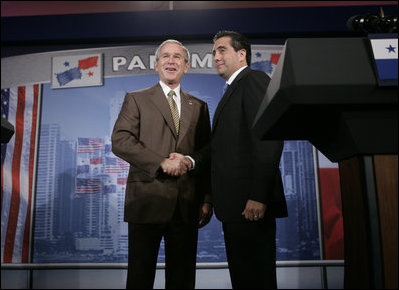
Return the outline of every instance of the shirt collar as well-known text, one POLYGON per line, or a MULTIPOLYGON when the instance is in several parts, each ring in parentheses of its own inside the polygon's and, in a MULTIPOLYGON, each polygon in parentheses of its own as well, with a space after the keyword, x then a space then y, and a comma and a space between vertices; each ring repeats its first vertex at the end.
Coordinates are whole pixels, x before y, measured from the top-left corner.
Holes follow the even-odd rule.
POLYGON ((246 68, 247 66, 247 65, 240 68, 232 74, 230 78, 228 79, 227 84, 230 85, 231 85, 231 84, 240 72, 246 68))
MULTIPOLYGON (((168 96, 169 91, 170 93, 171 88, 161 81, 159 81, 159 85, 160 84, 165 96, 166 96, 167 99, 168 96)), ((175 93, 177 98, 180 99, 180 84, 173 90, 175 93)))

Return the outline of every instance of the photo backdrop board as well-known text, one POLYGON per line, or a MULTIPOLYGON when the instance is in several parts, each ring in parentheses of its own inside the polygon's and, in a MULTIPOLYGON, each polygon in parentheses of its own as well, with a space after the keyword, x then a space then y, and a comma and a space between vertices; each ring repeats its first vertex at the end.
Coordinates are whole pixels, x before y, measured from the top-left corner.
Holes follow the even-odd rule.
MULTIPOLYGON (((14 179, 15 171, 11 166, 18 162, 5 156, 20 152, 18 145, 18 130, 8 144, 2 144, 2 172, 1 251, 3 263, 127 262, 127 225, 123 220, 124 193, 128 171, 127 163, 113 155, 110 140, 111 132, 126 93, 152 86, 159 80, 154 68, 155 58, 154 54, 158 44, 149 45, 61 51, 10 57, 2 59, 2 78, 2 103, 8 91, 18 91, 26 88, 36 90, 36 111, 34 121, 27 121, 34 129, 30 139, 25 141, 33 157, 29 157, 29 162, 22 162, 29 170, 20 174, 29 181, 27 186, 16 187, 3 181, 14 179), (33 210, 35 220, 29 220, 33 210), (34 248, 30 249, 33 241, 34 248)), ((320 238, 319 225, 332 224, 327 221, 321 222, 318 212, 318 195, 323 193, 333 183, 339 188, 336 180, 319 183, 319 176, 329 178, 320 167, 315 148, 306 140, 286 141, 280 165, 290 217, 277 220, 277 260, 317 260, 323 258, 323 241, 334 252, 342 253, 342 243, 328 243, 328 240, 343 240, 338 211, 338 222, 324 229, 324 238, 320 238)), ((213 67, 212 44, 187 44, 191 53, 190 70, 182 79, 182 89, 208 102, 211 120, 220 99, 224 82, 215 72, 213 67)), ((197 262, 226 262, 221 223, 213 217, 211 223, 200 230, 197 258, 197 262)), ((264 71, 271 76, 280 56, 282 45, 252 45, 253 61, 251 68, 264 71)), ((10 106, 15 109, 19 99, 15 93, 11 97, 10 106)), ((7 118, 15 127, 21 117, 13 120, 10 114, 7 118)), ((162 244, 158 260, 164 263, 164 252, 162 244)), ((339 191, 333 190, 339 204, 339 191)), ((327 204, 322 206, 322 212, 331 206, 327 204)), ((335 259, 344 258, 338 254, 331 256, 335 259)), ((334 171, 338 171, 337 167, 327 165, 334 171)), ((327 220, 330 215, 321 215, 327 220)))

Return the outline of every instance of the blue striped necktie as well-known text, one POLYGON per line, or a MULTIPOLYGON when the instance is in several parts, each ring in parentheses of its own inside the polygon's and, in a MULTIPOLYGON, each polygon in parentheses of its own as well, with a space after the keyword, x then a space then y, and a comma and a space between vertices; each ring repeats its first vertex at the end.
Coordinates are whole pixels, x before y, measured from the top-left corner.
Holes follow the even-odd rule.
POLYGON ((224 95, 229 86, 230 85, 226 82, 223 88, 222 97, 224 95))

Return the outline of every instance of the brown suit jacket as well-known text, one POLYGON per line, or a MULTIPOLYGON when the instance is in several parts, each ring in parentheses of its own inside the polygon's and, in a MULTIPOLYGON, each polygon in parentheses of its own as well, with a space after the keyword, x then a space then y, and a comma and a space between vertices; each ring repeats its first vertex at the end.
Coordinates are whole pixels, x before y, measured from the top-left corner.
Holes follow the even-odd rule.
POLYGON ((182 216, 185 222, 198 223, 199 205, 210 200, 210 177, 208 168, 201 168, 201 162, 196 162, 196 168, 181 177, 172 177, 163 173, 160 168, 161 161, 174 151, 188 156, 206 145, 210 139, 210 123, 207 103, 181 90, 181 107, 180 130, 179 135, 177 136, 168 102, 159 83, 151 88, 133 92, 127 94, 112 133, 112 150, 115 155, 130 163, 130 168, 127 183, 125 199, 124 220, 133 223, 164 223, 170 221, 173 215, 175 207, 179 203, 182 216))

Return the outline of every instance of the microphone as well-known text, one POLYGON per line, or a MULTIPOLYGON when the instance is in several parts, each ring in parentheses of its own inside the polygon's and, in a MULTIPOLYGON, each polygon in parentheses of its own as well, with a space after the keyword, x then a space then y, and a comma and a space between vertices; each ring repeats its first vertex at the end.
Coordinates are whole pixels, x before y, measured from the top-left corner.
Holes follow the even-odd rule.
POLYGON ((347 26, 351 31, 369 33, 397 33, 398 29, 397 28, 397 15, 386 16, 382 15, 373 14, 357 15, 351 16, 347 21, 347 26))

